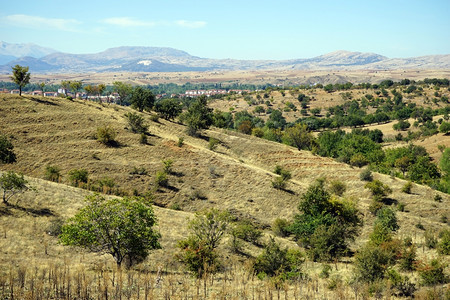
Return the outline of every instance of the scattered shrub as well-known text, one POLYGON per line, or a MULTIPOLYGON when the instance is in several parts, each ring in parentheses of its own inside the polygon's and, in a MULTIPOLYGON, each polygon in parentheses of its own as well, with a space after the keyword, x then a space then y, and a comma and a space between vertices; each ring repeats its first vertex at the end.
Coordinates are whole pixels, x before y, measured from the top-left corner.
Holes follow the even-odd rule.
POLYGON ((434 201, 438 202, 442 202, 442 196, 439 194, 435 194, 434 199, 434 201))
POLYGON ((290 234, 289 230, 290 222, 287 220, 282 218, 279 218, 275 219, 272 225, 272 231, 273 231, 275 235, 279 236, 284 237, 288 236, 290 234))
POLYGON ((46 233, 52 236, 56 237, 60 235, 62 231, 62 227, 64 224, 64 220, 60 218, 52 218, 54 219, 50 220, 48 227, 46 229, 46 233))
POLYGON ((446 266, 444 264, 440 263, 438 259, 432 259, 430 263, 422 266, 418 269, 419 274, 422 280, 422 284, 425 285, 430 285, 443 284, 447 283, 449 279, 448 277, 444 272, 446 266))
POLYGON ((178 147, 182 147, 184 144, 184 138, 183 137, 179 137, 178 140, 177 145, 178 147))
POLYGON ((146 134, 145 133, 141 133, 140 136, 139 140, 140 144, 146 145, 148 143, 148 139, 146 134))
POLYGON ((262 231, 255 227, 251 222, 247 221, 241 221, 236 224, 232 230, 232 235, 238 238, 256 245, 259 245, 259 239, 262 235, 262 231))
POLYGON ((214 151, 216 149, 220 142, 219 140, 212 137, 209 138, 208 148, 209 150, 214 151))
POLYGON ((168 174, 172 174, 173 170, 172 168, 173 164, 173 160, 169 159, 162 161, 164 166, 163 169, 164 172, 168 174))
POLYGON ((6 136, 0 134, 0 163, 14 163, 16 160, 16 156, 12 149, 14 149, 13 145, 6 136))
POLYGON ((147 132, 148 128, 143 117, 134 112, 129 112, 125 114, 125 118, 127 119, 128 123, 128 125, 133 133, 140 133, 142 134, 147 132))
POLYGON ((115 130, 112 127, 108 126, 104 126, 100 127, 97 127, 96 135, 96 139, 100 142, 104 144, 109 146, 113 146, 116 142, 115 139, 117 134, 115 130))
POLYGON ((73 169, 68 172, 69 177, 68 178, 70 182, 73 186, 78 186, 82 183, 87 183, 88 181, 88 171, 84 169, 73 169))
POLYGON ((147 170, 143 167, 133 167, 133 170, 129 173, 132 175, 146 175, 148 174, 147 170))
POLYGON ((47 165, 45 170, 44 179, 55 182, 60 182, 62 175, 61 177, 60 170, 61 172, 60 168, 51 165, 47 165))
POLYGON ((367 245, 358 252, 355 257, 355 269, 357 277, 360 281, 367 282, 373 282, 380 279, 383 279, 388 265, 388 258, 385 252, 378 247, 367 245))
POLYGON ((408 181, 402 188, 402 192, 406 193, 407 194, 411 194, 411 192, 412 186, 413 186, 411 181, 408 181))
POLYGON ((367 169, 362 170, 360 174, 360 179, 363 181, 371 181, 373 180, 372 171, 371 173, 370 169, 366 168, 367 169))
POLYGON ((437 245, 437 238, 435 234, 435 233, 430 230, 426 230, 424 234, 425 242, 425 246, 429 248, 430 249, 435 249, 437 245))
POLYGON ((156 186, 159 187, 168 187, 168 177, 166 172, 162 171, 158 171, 156 174, 155 181, 156 186))
POLYGON ((446 255, 450 255, 450 231, 449 229, 445 229, 438 235, 440 236, 440 240, 438 244, 437 245, 437 250, 439 254, 446 255))
POLYGON ((343 194, 346 190, 346 184, 341 181, 335 180, 330 183, 330 189, 331 193, 332 193, 338 196, 342 196, 343 194))
POLYGON ((154 122, 159 122, 159 115, 155 114, 153 114, 150 116, 150 120, 154 122))
POLYGON ((385 197, 391 193, 392 193, 392 191, 390 187, 378 180, 374 180, 366 184, 365 187, 366 188, 370 190, 372 194, 374 200, 378 201, 382 201, 385 197))

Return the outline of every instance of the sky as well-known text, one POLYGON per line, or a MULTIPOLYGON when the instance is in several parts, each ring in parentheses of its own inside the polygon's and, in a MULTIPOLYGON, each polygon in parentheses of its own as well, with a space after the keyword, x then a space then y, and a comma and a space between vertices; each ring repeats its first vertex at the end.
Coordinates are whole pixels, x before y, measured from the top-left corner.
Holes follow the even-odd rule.
POLYGON ((304 1, 229 0, 225 1, 163 0, 158 1, 120 0, 97 1, 25 0, 18 1, 0 0, 0 40, 9 43, 33 43, 67 53, 97 53, 113 47, 131 46, 169 47, 185 51, 192 55, 206 58, 259 59, 286 59, 309 58, 339 50, 377 53, 392 58, 400 58, 440 54, 450 54, 450 0, 407 0, 347 1, 343 0, 327 1, 316 0, 304 1))

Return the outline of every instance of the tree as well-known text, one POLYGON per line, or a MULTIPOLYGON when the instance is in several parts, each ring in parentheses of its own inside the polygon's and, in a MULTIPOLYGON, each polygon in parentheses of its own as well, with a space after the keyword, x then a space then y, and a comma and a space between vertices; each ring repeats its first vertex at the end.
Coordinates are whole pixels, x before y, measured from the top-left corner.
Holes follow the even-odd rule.
POLYGON ((115 81, 117 82, 113 82, 114 90, 116 92, 119 94, 119 104, 122 105, 126 102, 131 94, 133 89, 131 85, 131 84, 124 83, 119 81, 115 81))
POLYGON ((390 187, 384 184, 381 181, 377 180, 373 180, 375 181, 368 182, 365 186, 365 188, 369 189, 371 192, 374 199, 374 200, 378 201, 382 201, 385 197, 391 193, 392 193, 392 191, 390 187))
POLYGON ((304 149, 307 150, 312 150, 313 146, 315 143, 315 139, 313 135, 307 130, 307 126, 304 124, 296 124, 295 126, 287 128, 284 132, 283 137, 283 142, 291 146, 293 146, 300 150, 304 149))
POLYGON ((446 134, 444 135, 448 135, 450 131, 450 122, 442 122, 442 123, 439 128, 439 130, 440 132, 446 134))
POLYGON ((155 108, 156 112, 158 112, 161 117, 167 120, 172 120, 176 117, 180 115, 182 111, 182 106, 181 102, 177 99, 173 98, 168 98, 170 99, 164 99, 157 102, 156 101, 155 108))
POLYGON ((150 89, 145 88, 138 86, 132 90, 130 101, 132 106, 132 107, 136 109, 141 112, 144 110, 149 110, 153 107, 155 99, 155 97, 151 91, 150 89))
POLYGON ((290 227, 290 231, 294 233, 299 242, 307 248, 308 253, 313 260, 323 260, 328 261, 332 259, 346 254, 348 247, 348 241, 353 240, 357 233, 357 228, 361 223, 358 210, 353 202, 343 199, 335 199, 324 189, 324 180, 320 180, 310 186, 306 192, 302 197, 298 207, 300 214, 295 216, 294 221, 290 227))
POLYGON ((13 75, 10 77, 13 81, 15 83, 19 86, 19 96, 21 96, 23 86, 24 87, 25 86, 29 83, 30 79, 29 67, 23 67, 19 65, 14 65, 16 66, 12 67, 12 71, 13 75))
POLYGON ((42 82, 38 84, 39 87, 42 92, 42 96, 44 96, 44 89, 46 85, 45 82, 42 82))
POLYGON ((0 163, 12 163, 16 161, 16 156, 14 152, 13 151, 13 145, 8 139, 6 136, 0 134, 0 163))
POLYGON ((74 82, 70 82, 69 87, 70 85, 70 88, 74 94, 74 97, 75 99, 78 92, 82 87, 82 82, 80 81, 72 81, 74 82))
POLYGON ((157 220, 152 207, 141 198, 137 197, 128 197, 111 199, 107 199, 97 194, 86 197, 87 205, 79 211, 74 217, 70 218, 62 228, 62 232, 60 236, 60 240, 63 244, 85 248, 91 251, 111 254, 119 267, 125 261, 128 266, 141 262, 148 256, 150 250, 161 248, 159 240, 161 236, 157 230, 153 228, 156 224, 157 220))
POLYGON ((145 124, 145 121, 143 117, 134 112, 129 112, 124 115, 124 116, 127 120, 130 128, 129 129, 134 133, 146 133, 148 129, 148 125, 145 124))
MULTIPOLYGON (((442 171, 448 175, 450 175, 450 148, 447 147, 443 152, 440 162, 440 167, 442 171)), ((0 146, 1 144, 1 136, 0 138, 0 146)), ((1 150, 1 145, 0 147, 0 152, 1 150)))
POLYGON ((70 87, 70 83, 72 82, 69 81, 62 81, 60 85, 62 86, 60 87, 64 89, 64 95, 67 96, 67 91, 70 87))
POLYGON ((400 158, 395 161, 394 165, 402 171, 404 177, 406 171, 407 171, 410 165, 410 160, 408 156, 405 156, 400 158))
POLYGON ((9 204, 9 199, 15 195, 30 188, 28 185, 28 181, 23 178, 25 177, 21 174, 17 174, 12 171, 7 171, 9 172, 3 173, 0 177, 0 190, 2 190, 2 198, 3 202, 7 205, 9 204))
POLYGON ((190 235, 185 239, 178 242, 178 247, 181 251, 177 256, 186 266, 188 270, 198 277, 200 277, 206 272, 215 272, 218 268, 219 263, 217 254, 215 250, 222 238, 228 226, 229 220, 228 213, 213 209, 202 213, 196 213, 195 217, 189 224, 190 235))
POLYGON ((206 96, 199 96, 193 104, 191 104, 187 111, 182 116, 182 120, 187 124, 188 128, 188 135, 196 135, 199 130, 208 128, 212 125, 213 119, 212 109, 207 106, 207 100, 206 96))

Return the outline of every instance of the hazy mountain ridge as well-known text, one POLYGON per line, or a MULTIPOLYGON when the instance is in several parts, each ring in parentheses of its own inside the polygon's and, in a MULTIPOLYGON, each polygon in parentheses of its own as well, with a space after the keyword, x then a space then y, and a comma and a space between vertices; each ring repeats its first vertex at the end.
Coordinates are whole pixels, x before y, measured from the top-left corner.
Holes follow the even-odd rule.
MULTIPOLYGON (((212 59, 193 56, 184 51, 166 47, 121 47, 111 48, 98 53, 88 54, 73 54, 58 52, 49 53, 42 57, 37 57, 45 51, 43 49, 52 50, 31 44, 26 44, 31 54, 12 60, 0 67, 0 72, 9 73, 12 66, 17 64, 30 66, 30 71, 38 73, 57 73, 72 72, 76 73, 91 72, 112 72, 116 71, 131 72, 172 72, 226 70, 269 70, 273 69, 290 70, 353 70, 368 69, 372 70, 393 69, 450 69, 450 55, 436 55, 407 58, 390 58, 374 53, 368 53, 344 51, 337 51, 311 58, 305 59, 277 60, 247 60, 225 59, 212 59)), ((2 42, 0 46, 5 49, 0 55, 9 55, 7 49, 13 49, 13 45, 2 42)))

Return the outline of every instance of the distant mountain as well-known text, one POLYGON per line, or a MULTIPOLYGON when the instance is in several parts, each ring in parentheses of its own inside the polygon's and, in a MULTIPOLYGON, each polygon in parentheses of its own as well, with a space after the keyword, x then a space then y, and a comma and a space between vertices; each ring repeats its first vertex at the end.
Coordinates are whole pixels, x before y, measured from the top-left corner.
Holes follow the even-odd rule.
POLYGON ((31 43, 25 44, 13 44, 1 41, 0 42, 0 64, 4 64, 13 60, 17 58, 29 56, 35 58, 41 58, 52 53, 58 52, 56 50, 49 48, 39 46, 31 43))
MULTIPOLYGON (((307 59, 277 60, 245 60, 223 59, 210 59, 193 56, 184 51, 165 47, 121 47, 111 48, 99 53, 89 54, 72 54, 56 52, 50 49, 33 45, 34 55, 45 53, 44 49, 50 53, 41 57, 29 55, 19 58, 15 57, 7 63, 0 66, 0 72, 9 73, 13 65, 17 64, 30 66, 30 71, 36 73, 66 73, 103 72, 172 72, 195 71, 230 70, 271 70, 275 69, 288 70, 345 70, 368 69, 372 70, 393 69, 450 69, 450 55, 438 55, 407 58, 388 58, 379 54, 343 51, 338 51, 307 59)), ((4 49, 13 49, 13 44, 2 43, 4 49)), ((5 55, 3 59, 12 52, 4 50, 0 55, 5 55)), ((17 49, 25 49, 27 44, 20 47, 16 45, 17 49)))

